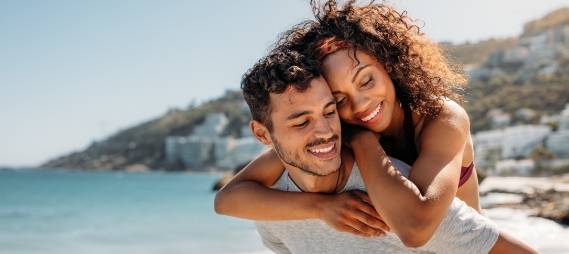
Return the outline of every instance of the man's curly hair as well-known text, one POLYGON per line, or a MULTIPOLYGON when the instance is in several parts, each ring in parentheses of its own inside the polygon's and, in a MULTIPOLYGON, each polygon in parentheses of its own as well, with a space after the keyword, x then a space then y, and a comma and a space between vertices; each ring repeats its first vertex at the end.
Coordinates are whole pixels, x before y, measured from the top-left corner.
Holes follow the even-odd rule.
POLYGON ((318 54, 317 49, 319 43, 325 39, 333 38, 337 41, 345 41, 350 45, 353 51, 353 58, 357 63, 356 50, 360 50, 374 57, 385 67, 394 84, 396 93, 399 100, 413 110, 421 114, 436 115, 442 108, 445 98, 450 98, 462 103, 462 97, 455 92, 462 90, 467 83, 467 79, 461 70, 447 59, 440 45, 427 37, 420 29, 415 20, 410 18, 406 12, 399 12, 392 7, 384 3, 379 4, 372 1, 366 5, 357 5, 355 0, 350 1, 339 7, 335 0, 330 0, 319 6, 313 0, 311 3, 316 20, 305 21, 295 26, 290 30, 281 34, 279 39, 274 46, 275 50, 289 49, 301 52, 314 59, 318 54))
POLYGON ((267 127, 269 131, 272 131, 272 124, 270 117, 272 110, 270 99, 270 93, 281 94, 291 86, 298 91, 304 91, 310 87, 310 82, 315 78, 320 77, 320 67, 319 62, 303 55, 295 51, 285 49, 272 52, 267 56, 258 61, 254 66, 245 73, 242 79, 241 86, 245 100, 249 106, 253 119, 258 121, 267 127))

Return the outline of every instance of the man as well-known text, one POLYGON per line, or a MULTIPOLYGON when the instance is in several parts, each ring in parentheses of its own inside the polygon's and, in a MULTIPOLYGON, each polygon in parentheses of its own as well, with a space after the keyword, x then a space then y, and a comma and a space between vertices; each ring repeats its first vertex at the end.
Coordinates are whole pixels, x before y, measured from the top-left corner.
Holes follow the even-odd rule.
MULTIPOLYGON (((247 74, 242 85, 245 98, 250 107, 254 119, 251 123, 251 129, 256 138, 265 145, 271 145, 285 166, 286 170, 273 186, 274 189, 290 192, 311 192, 331 194, 357 189, 366 191, 352 152, 348 149, 342 149, 341 141, 340 120, 336 112, 335 101, 325 80, 319 75, 318 64, 295 52, 283 51, 273 53, 260 61, 247 74)), ((369 253, 373 252, 394 253, 428 252, 443 253, 483 253, 504 251, 503 247, 509 247, 512 252, 526 251, 531 252, 530 248, 500 236, 495 225, 459 200, 455 199, 439 227, 424 245, 418 248, 408 248, 400 239, 409 239, 403 236, 404 229, 393 229, 398 235, 391 233, 382 238, 368 238, 336 231, 320 220, 313 219, 303 220, 256 221, 256 225, 266 247, 278 253, 369 253)), ((405 176, 409 174, 410 167, 392 157, 393 165, 405 176)), ((218 206, 216 197, 216 212, 218 206)))

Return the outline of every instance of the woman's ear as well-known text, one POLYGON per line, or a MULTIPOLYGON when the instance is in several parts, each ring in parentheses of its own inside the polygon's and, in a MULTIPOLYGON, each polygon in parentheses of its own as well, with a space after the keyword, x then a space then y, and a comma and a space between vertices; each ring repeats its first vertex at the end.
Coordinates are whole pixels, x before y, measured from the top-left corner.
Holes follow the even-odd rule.
POLYGON ((272 141, 268 129, 261 122, 254 120, 253 119, 250 123, 250 128, 255 137, 263 144, 268 146, 272 145, 272 141))

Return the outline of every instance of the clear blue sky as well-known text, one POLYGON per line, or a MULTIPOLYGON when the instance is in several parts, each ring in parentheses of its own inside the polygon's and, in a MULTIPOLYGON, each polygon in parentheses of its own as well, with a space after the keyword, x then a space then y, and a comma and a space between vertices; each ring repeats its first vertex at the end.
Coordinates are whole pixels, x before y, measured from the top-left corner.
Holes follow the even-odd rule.
MULTIPOLYGON (((308 0, 178 1, 38 1, 0 0, 0 166, 35 166, 55 157, 86 148, 93 140, 100 140, 120 130, 163 115, 170 107, 185 108, 193 99, 198 103, 221 96, 226 89, 238 89, 241 75, 259 59, 280 32, 311 16, 308 0)), ((528 1, 502 0, 453 1, 401 0, 392 2, 401 10, 408 10, 411 16, 425 20, 425 32, 437 41, 472 42, 490 38, 503 38, 519 34, 525 22, 538 18, 555 9, 569 5, 569 0, 528 1)))

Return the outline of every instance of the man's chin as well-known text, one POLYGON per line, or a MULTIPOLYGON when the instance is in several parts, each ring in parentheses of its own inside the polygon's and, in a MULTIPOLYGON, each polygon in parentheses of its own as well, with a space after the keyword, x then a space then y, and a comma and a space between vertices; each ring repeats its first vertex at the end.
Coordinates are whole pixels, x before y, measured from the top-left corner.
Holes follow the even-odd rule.
POLYGON ((327 176, 333 174, 338 171, 339 168, 341 164, 340 162, 336 163, 328 163, 324 165, 319 165, 316 167, 312 167, 309 173, 309 174, 319 176, 323 176, 321 177, 327 176))

